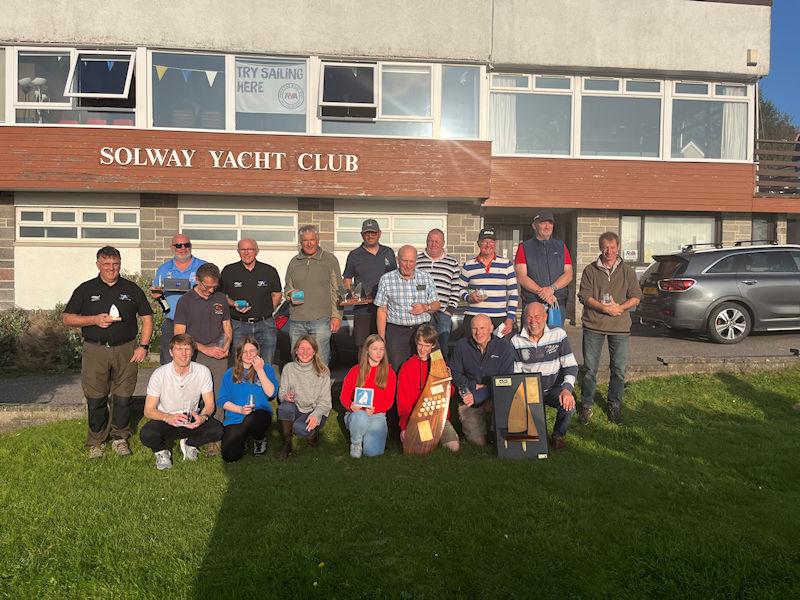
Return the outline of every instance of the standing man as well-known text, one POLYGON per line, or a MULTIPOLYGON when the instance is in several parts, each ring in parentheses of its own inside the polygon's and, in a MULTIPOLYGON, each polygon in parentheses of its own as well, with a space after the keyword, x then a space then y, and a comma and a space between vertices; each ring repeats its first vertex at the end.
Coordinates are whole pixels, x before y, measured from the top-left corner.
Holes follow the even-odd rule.
POLYGON ((143 291, 134 283, 120 276, 121 256, 116 248, 106 245, 96 253, 96 263, 99 273, 98 277, 85 282, 75 289, 62 314, 62 322, 69 327, 80 327, 84 339, 81 374, 82 388, 87 401, 88 429, 85 445, 89 448, 89 458, 102 458, 104 442, 111 436, 113 452, 122 457, 131 454, 127 439, 131 436, 130 417, 130 406, 137 379, 138 365, 146 357, 153 329, 152 309, 143 291), (137 343, 137 316, 141 317, 142 325, 139 341, 137 343))
POLYGON ((606 232, 599 236, 600 256, 583 270, 578 298, 584 306, 582 320, 583 330, 582 347, 585 372, 582 383, 582 407, 579 420, 584 425, 592 417, 598 367, 604 341, 607 337, 610 360, 610 378, 606 408, 608 420, 613 424, 622 425, 621 407, 624 394, 624 383, 631 323, 630 310, 639 304, 642 294, 634 269, 623 262, 619 255, 620 244, 618 235, 613 232, 606 232))
POLYGON ((282 298, 280 278, 277 271, 273 266, 256 260, 260 250, 255 239, 245 238, 238 242, 237 248, 241 261, 224 266, 220 280, 220 292, 226 294, 231 313, 233 340, 233 348, 236 348, 239 342, 247 337, 253 337, 259 342, 261 358, 268 364, 272 363, 277 341, 277 332, 272 314, 282 298))
POLYGON ((533 302, 544 303, 552 306, 557 299, 563 315, 566 311, 568 299, 568 287, 573 278, 573 270, 571 258, 565 243, 559 240, 551 239, 554 225, 554 217, 552 212, 546 211, 536 215, 533 221, 534 237, 519 244, 515 258, 515 269, 518 282, 520 286, 524 307, 533 302))
POLYGON ((496 254, 496 233, 494 228, 484 228, 479 233, 477 244, 480 252, 476 257, 465 262, 460 273, 461 296, 469 305, 465 312, 464 326, 468 332, 470 328, 470 322, 474 316, 481 314, 490 318, 494 329, 503 324, 502 337, 511 334, 515 322, 518 303, 518 295, 517 282, 514 267, 510 260, 496 254))
POLYGON ((440 307, 439 311, 433 314, 433 323, 436 328, 440 347, 446 359, 449 353, 448 342, 452 326, 452 315, 459 302, 460 282, 459 284, 460 266, 458 260, 448 255, 445 250, 445 240, 444 233, 439 229, 433 229, 427 234, 426 250, 417 255, 417 269, 427 272, 434 280, 440 307))
POLYGON ((539 373, 544 403, 558 410, 556 417, 550 444, 554 450, 562 450, 566 448, 565 438, 570 422, 575 410, 574 386, 578 369, 566 332, 561 327, 547 328, 547 311, 544 305, 538 302, 533 302, 525 308, 523 315, 524 328, 521 333, 514 336, 511 341, 516 353, 514 369, 516 373, 539 373))
POLYGON ((491 376, 513 373, 515 354, 513 348, 509 342, 492 334, 493 328, 490 318, 485 315, 476 315, 470 322, 470 335, 462 338, 456 344, 450 365, 453 381, 460 395, 458 411, 464 435, 469 442, 481 446, 486 446, 489 430, 493 429, 493 406, 491 394, 491 376))
MULTIPOLYGON (((378 222, 374 219, 368 219, 362 222, 361 234, 363 241, 362 245, 351 251, 348 255, 343 276, 345 289, 350 290, 360 283, 362 287, 362 298, 375 298, 380 278, 385 274, 397 268, 394 250, 379 243, 381 232, 378 222)), ((377 333, 377 306, 373 303, 353 306, 354 319, 353 332, 354 340, 360 358, 362 346, 369 335, 377 333)))
MULTIPOLYGON (((226 296, 217 290, 219 285, 220 275, 218 267, 210 262, 199 266, 196 276, 196 283, 191 292, 184 295, 177 304, 174 329, 176 335, 187 333, 196 343, 196 362, 209 368, 213 378, 215 398, 218 395, 223 375, 227 369, 227 360, 232 340, 232 331, 229 307, 226 296)), ((221 418, 222 410, 220 406, 219 411, 221 418)))
POLYGON ((168 345, 174 334, 174 319, 178 301, 191 287, 194 283, 197 269, 207 261, 192 256, 192 244, 189 237, 183 234, 176 234, 171 241, 171 247, 173 251, 173 258, 167 261, 157 269, 151 290, 151 294, 154 299, 163 297, 169 305, 169 311, 164 313, 161 329, 160 365, 166 364, 171 361, 168 345), (164 287, 168 280, 185 280, 185 289, 178 291, 165 291, 164 287))
POLYGON ((315 225, 304 225, 298 231, 300 251, 290 262, 287 269, 285 285, 285 293, 291 304, 289 330, 291 347, 294 347, 298 339, 303 335, 309 335, 315 338, 319 346, 321 359, 327 366, 330 362, 330 336, 339 330, 341 323, 341 312, 338 305, 341 280, 341 272, 338 260, 332 253, 326 251, 319 246, 319 231, 315 225))
POLYGON ((430 275, 416 268, 417 251, 412 245, 403 245, 398 252, 398 269, 383 275, 380 280, 374 302, 377 307, 377 332, 385 341, 390 364, 395 372, 399 372, 400 367, 412 354, 412 339, 417 326, 431 320, 431 314, 439 311, 440 303, 437 298, 435 283, 430 275))

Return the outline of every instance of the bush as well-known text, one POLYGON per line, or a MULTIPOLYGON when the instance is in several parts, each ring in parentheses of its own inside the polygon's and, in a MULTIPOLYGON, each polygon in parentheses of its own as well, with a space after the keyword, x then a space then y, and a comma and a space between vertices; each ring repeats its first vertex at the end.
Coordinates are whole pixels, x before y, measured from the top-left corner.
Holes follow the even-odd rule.
POLYGON ((17 342, 16 365, 20 368, 30 370, 60 370, 73 368, 79 366, 82 352, 82 343, 79 333, 75 329, 65 326, 60 319, 63 311, 63 304, 57 306, 52 310, 38 310, 30 312, 28 316, 29 322, 28 328, 21 333, 17 342))
POLYGON ((28 313, 23 309, 18 307, 14 307, 0 312, 0 367, 8 367, 15 364, 17 349, 17 343, 23 332, 27 330, 30 324, 28 313))
MULTIPOLYGON (((150 295, 150 288, 153 281, 138 273, 131 273, 123 272, 122 276, 136 283, 144 292, 150 303, 153 310, 153 334, 150 345, 152 352, 157 352, 160 347, 161 328, 164 318, 164 314, 160 307, 152 299, 150 295)), ((141 322, 139 325, 141 331, 141 322)))

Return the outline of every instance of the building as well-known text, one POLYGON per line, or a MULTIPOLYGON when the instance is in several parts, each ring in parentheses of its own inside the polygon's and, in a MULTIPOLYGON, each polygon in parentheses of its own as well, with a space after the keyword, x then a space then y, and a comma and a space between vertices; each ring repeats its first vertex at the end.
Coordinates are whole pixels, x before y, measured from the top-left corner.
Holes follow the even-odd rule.
POLYGON ((320 225, 323 244, 343 258, 360 241, 359 224, 368 215, 380 219, 386 244, 421 243, 432 226, 446 230, 449 251, 462 259, 475 253, 475 235, 483 224, 498 226, 506 254, 531 234, 531 217, 542 207, 557 212, 556 237, 566 239, 578 271, 596 256, 596 236, 607 229, 621 232, 625 258, 642 267, 654 252, 674 250, 684 243, 722 242, 774 235, 783 241, 797 214, 796 197, 756 194, 754 157, 757 84, 769 69, 771 0, 479 0, 407 2, 342 0, 230 4, 192 1, 111 3, 93 0, 67 4, 32 0, 4 4, 0 33, 0 304, 30 308, 65 301, 76 283, 95 274, 93 254, 106 242, 121 248, 124 268, 149 274, 170 255, 169 239, 178 229, 191 234, 197 255, 222 265, 236 260, 235 243, 243 235, 258 239, 264 259, 282 271, 296 248, 297 226, 310 222, 320 225))

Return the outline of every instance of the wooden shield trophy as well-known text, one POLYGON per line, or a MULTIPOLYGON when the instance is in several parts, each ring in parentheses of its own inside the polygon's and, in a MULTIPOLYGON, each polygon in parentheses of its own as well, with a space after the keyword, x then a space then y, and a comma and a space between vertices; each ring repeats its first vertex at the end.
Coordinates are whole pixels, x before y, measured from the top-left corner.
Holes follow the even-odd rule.
POLYGON ((539 374, 516 374, 505 376, 496 376, 492 378, 498 456, 505 458, 546 458, 548 454, 547 437, 547 426, 539 374))
POLYGON ((430 453, 438 446, 448 415, 449 409, 451 377, 440 349, 430 354, 430 366, 427 381, 417 401, 407 424, 403 446, 404 453, 409 454, 425 455, 430 453))

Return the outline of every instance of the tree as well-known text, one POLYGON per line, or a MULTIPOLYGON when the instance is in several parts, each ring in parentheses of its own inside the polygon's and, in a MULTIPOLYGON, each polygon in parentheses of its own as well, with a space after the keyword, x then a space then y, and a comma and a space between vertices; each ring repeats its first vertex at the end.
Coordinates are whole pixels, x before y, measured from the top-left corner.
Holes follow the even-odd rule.
POLYGON ((758 138, 769 140, 787 140, 794 141, 800 128, 793 121, 792 117, 787 113, 780 111, 771 100, 764 98, 763 95, 759 95, 759 131, 758 138))

